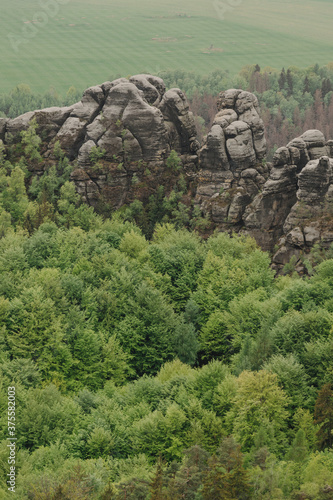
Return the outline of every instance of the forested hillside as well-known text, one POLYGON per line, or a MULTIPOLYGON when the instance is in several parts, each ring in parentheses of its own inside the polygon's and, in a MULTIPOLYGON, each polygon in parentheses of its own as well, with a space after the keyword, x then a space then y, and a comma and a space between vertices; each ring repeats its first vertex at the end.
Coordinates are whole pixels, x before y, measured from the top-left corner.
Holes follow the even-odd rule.
POLYGON ((21 133, 21 143, 0 151, 0 245, 1 440, 0 450, 1 498, 11 498, 6 486, 8 468, 7 387, 16 386, 17 425, 17 476, 16 497, 24 499, 215 499, 331 499, 333 490, 332 428, 333 424, 333 347, 332 326, 333 304, 333 263, 331 250, 325 254, 314 247, 307 260, 308 275, 299 278, 291 265, 285 267, 285 276, 275 278, 270 266, 270 255, 261 251, 250 237, 217 233, 203 239, 198 232, 207 221, 182 216, 182 209, 161 193, 147 214, 150 231, 145 235, 135 221, 134 207, 100 215, 81 201, 69 177, 72 167, 57 143, 53 150, 58 162, 41 175, 32 177, 31 166, 40 160, 39 140, 34 126, 21 133))

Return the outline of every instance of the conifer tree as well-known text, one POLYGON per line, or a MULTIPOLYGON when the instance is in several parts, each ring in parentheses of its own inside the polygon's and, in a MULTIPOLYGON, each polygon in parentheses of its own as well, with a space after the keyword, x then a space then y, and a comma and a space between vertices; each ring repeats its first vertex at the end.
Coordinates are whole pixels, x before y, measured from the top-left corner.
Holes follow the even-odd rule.
POLYGON ((218 456, 227 473, 225 477, 225 487, 230 497, 226 498, 233 498, 245 500, 245 499, 249 498, 249 491, 250 487, 248 474, 243 465, 243 455, 239 444, 237 444, 233 437, 228 437, 223 439, 222 443, 218 450, 218 456))
POLYGON ((287 72, 286 77, 286 81, 288 89, 288 94, 290 97, 293 93, 293 82, 292 75, 290 69, 288 69, 287 72))
POLYGON ((163 463, 161 455, 160 455, 157 462, 156 466, 156 470, 154 475, 152 478, 149 489, 150 493, 150 500, 164 500, 163 489, 163 463))
POLYGON ((305 459, 308 453, 308 444, 306 438, 305 433, 303 429, 299 429, 295 437, 291 447, 287 455, 288 460, 293 460, 291 461, 302 463, 305 459))
POLYGON ((303 94, 308 93, 310 93, 310 84, 308 76, 306 76, 304 80, 303 89, 303 94))
POLYGON ((286 82, 286 77, 285 70, 283 67, 278 80, 279 88, 281 90, 283 90, 286 82))
POLYGON ((323 449, 328 447, 332 448, 333 438, 332 432, 333 428, 333 393, 331 384, 327 383, 320 390, 315 404, 314 415, 315 420, 314 421, 315 424, 321 424, 321 426, 317 433, 318 443, 318 448, 323 449))
POLYGON ((208 460, 208 469, 205 474, 203 481, 203 485, 202 494, 204 500, 231 500, 225 487, 225 474, 226 472, 220 461, 215 454, 208 460))

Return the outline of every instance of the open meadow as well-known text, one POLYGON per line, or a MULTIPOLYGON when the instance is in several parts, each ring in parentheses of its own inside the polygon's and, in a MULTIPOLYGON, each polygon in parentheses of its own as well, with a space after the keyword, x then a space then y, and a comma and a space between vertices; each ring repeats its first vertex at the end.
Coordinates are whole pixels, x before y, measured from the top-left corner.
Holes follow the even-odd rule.
POLYGON ((290 2, 286 0, 182 0, 16 0, 12 2, 0 0, 1 17, 0 22, 1 45, 0 66, 0 93, 8 92, 18 83, 26 83, 36 92, 43 92, 53 87, 60 93, 65 93, 71 85, 81 89, 108 80, 112 76, 149 72, 155 74, 164 70, 182 69, 206 75, 216 69, 228 69, 232 75, 236 73, 245 65, 258 63, 261 67, 270 66, 279 68, 293 65, 303 67, 317 63, 322 65, 332 60, 333 32, 330 25, 333 15, 333 2, 326 0, 298 0, 290 2))

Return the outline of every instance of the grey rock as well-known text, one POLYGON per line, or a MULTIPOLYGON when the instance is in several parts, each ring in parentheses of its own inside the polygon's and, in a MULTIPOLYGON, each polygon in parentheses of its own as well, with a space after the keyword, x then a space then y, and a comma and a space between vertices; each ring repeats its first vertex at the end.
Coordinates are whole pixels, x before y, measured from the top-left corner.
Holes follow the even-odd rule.
POLYGON ((256 169, 252 168, 248 168, 248 169, 243 170, 241 174, 241 177, 245 179, 245 178, 249 178, 253 180, 258 176, 258 172, 256 169))
POLYGON ((273 263, 273 266, 278 272, 279 275, 282 267, 288 263, 289 263, 292 257, 296 257, 296 261, 299 259, 302 253, 302 250, 298 248, 289 246, 290 245, 282 245, 277 251, 274 255, 272 259, 273 263))
POLYGON ((237 100, 238 95, 242 93, 242 89, 228 89, 230 90, 222 91, 219 95, 219 97, 217 101, 217 108, 219 111, 226 108, 235 108, 236 98, 237 100))
POLYGON ((286 165, 283 167, 280 166, 272 169, 269 179, 264 185, 261 193, 257 194, 252 203, 248 205, 244 213, 243 219, 246 228, 266 250, 272 249, 277 239, 282 235, 283 229, 283 225, 290 211, 291 207, 295 204, 296 200, 297 181, 296 176, 296 166, 286 165))
POLYGON ((135 85, 139 90, 143 91, 144 97, 149 104, 153 106, 158 106, 162 98, 165 93, 165 84, 161 78, 150 75, 144 74, 139 75, 135 75, 128 80, 135 85))
POLYGON ((74 117, 69 117, 64 124, 60 129, 56 136, 56 138, 60 143, 61 148, 65 150, 72 159, 76 156, 78 148, 80 144, 83 140, 85 134, 86 122, 74 117))
POLYGON ((327 152, 328 155, 331 159, 333 156, 333 140, 328 140, 326 144, 327 152))
POLYGON ((221 200, 220 201, 211 205, 211 212, 212 220, 215 222, 220 223, 221 221, 225 221, 227 220, 229 208, 230 204, 221 200))
POLYGON ((305 143, 307 147, 308 148, 317 147, 321 147, 325 146, 326 141, 324 135, 321 131, 315 129, 311 129, 303 133, 300 137, 305 143))
POLYGON ((303 139, 307 147, 310 159, 319 159, 320 157, 328 154, 328 151, 326 147, 326 141, 323 133, 318 130, 309 130, 302 134, 301 139, 303 139))
MULTIPOLYGON (((65 108, 51 108, 29 112, 13 120, 0 119, 0 138, 5 145, 10 133, 15 137, 28 128, 30 121, 35 118, 39 127, 36 132, 43 130, 43 149, 46 159, 53 161, 52 150, 55 141, 59 140, 61 147, 72 160, 76 159, 79 166, 71 175, 78 191, 89 204, 96 206, 101 195, 117 208, 134 199, 138 191, 131 187, 131 179, 135 172, 140 180, 144 180, 143 169, 147 167, 157 174, 165 168, 166 160, 171 150, 176 150, 182 160, 183 172, 196 204, 208 215, 220 230, 241 231, 254 237, 264 249, 271 250, 280 237, 279 248, 274 257, 274 267, 279 270, 294 255, 298 260, 301 252, 307 252, 316 242, 328 246, 333 240, 333 232, 329 228, 329 219, 333 204, 333 141, 327 141, 319 130, 309 130, 275 152, 272 165, 265 162, 266 146, 263 123, 260 117, 258 101, 254 95, 240 89, 232 89, 221 92, 217 102, 217 112, 210 130, 200 148, 197 140, 194 120, 185 95, 180 89, 172 89, 166 92, 163 80, 152 75, 140 74, 91 87, 85 91, 80 102, 65 108), (107 151, 99 168, 91 168, 90 151, 96 146, 107 151)), ((152 187, 142 189, 147 194, 152 187)))
POLYGON ((223 130, 219 125, 213 125, 210 131, 207 136, 205 145, 200 151, 200 155, 201 167, 212 170, 229 170, 230 168, 228 157, 226 149, 226 142, 223 130))
POLYGON ((296 227, 290 231, 286 236, 286 240, 290 245, 298 247, 303 247, 305 243, 304 235, 302 231, 299 227, 296 227))
POLYGON ((40 110, 35 111, 34 117, 40 126, 49 125, 56 125, 60 127, 70 115, 70 114, 73 109, 73 105, 68 107, 53 107, 47 108, 40 110))
POLYGON ((246 207, 249 203, 251 199, 248 193, 244 189, 240 189, 233 198, 229 208, 228 215, 228 222, 232 224, 236 224, 241 222, 244 211, 246 207))
POLYGON ((31 111, 19 116, 19 117, 13 119, 9 119, 7 122, 6 127, 6 133, 10 134, 14 136, 15 136, 20 133, 20 132, 28 129, 30 122, 33 118, 35 114, 35 111, 31 111))
POLYGON ((303 231, 305 242, 308 246, 312 247, 314 244, 320 240, 320 232, 318 228, 311 226, 305 226, 303 230, 303 231))
MULTIPOLYGON (((198 148, 198 144, 196 140, 196 130, 193 115, 189 110, 189 106, 185 94, 179 89, 171 89, 165 93, 159 107, 160 110, 166 123, 169 122, 173 123, 179 139, 180 147, 180 153, 183 154, 196 152, 198 148)), ((172 142, 172 139, 169 134, 168 143, 172 142)))
POLYGON ((241 121, 235 121, 225 129, 225 134, 227 138, 226 145, 229 156, 232 163, 232 170, 240 171, 254 165, 256 160, 256 156, 253 145, 252 133, 248 124, 241 121))
POLYGON ((300 157, 299 162, 294 164, 298 165, 297 166, 299 171, 307 164, 310 159, 310 158, 306 143, 305 144, 304 140, 299 137, 295 138, 287 144, 287 147, 290 151, 292 161, 295 162, 295 153, 293 153, 294 148, 298 149, 300 157))
POLYGON ((279 147, 275 152, 273 158, 273 166, 276 167, 287 165, 291 164, 290 152, 288 148, 286 147, 279 147))
POLYGON ((123 77, 120 78, 116 79, 116 80, 104 82, 101 86, 101 87, 106 95, 107 94, 111 88, 112 88, 122 83, 128 83, 128 79, 123 77))
POLYGON ((223 128, 225 128, 233 122, 238 120, 238 116, 236 112, 232 109, 222 109, 216 114, 214 118, 213 125, 219 125, 223 128))
POLYGON ((83 144, 79 150, 78 155, 78 164, 83 166, 86 165, 90 165, 90 153, 93 147, 97 147, 94 141, 90 140, 83 144))
POLYGON ((75 105, 73 110, 71 114, 72 117, 76 117, 82 120, 91 121, 102 108, 105 101, 105 95, 102 86, 95 86, 87 89, 84 93, 81 101, 75 105))
POLYGON ((311 203, 319 200, 326 194, 331 180, 332 174, 333 161, 326 156, 322 156, 319 160, 311 160, 302 170, 298 177, 298 181, 299 189, 297 193, 297 198, 307 203, 311 203))
POLYGON ((242 91, 242 92, 238 94, 235 103, 235 109, 239 117, 239 115, 241 115, 246 112, 251 110, 253 113, 253 108, 258 110, 258 101, 255 95, 251 93, 246 91, 242 91))

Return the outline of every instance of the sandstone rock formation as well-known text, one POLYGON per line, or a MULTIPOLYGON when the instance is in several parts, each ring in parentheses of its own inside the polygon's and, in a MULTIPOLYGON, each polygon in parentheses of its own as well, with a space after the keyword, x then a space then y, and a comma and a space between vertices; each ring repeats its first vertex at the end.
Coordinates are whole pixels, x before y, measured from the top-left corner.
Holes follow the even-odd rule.
POLYGON ((332 161, 327 155, 331 154, 329 145, 320 131, 316 130, 309 130, 301 136, 292 140, 286 147, 282 147, 277 150, 274 156, 269 178, 263 187, 262 191, 247 208, 244 215, 244 226, 257 240, 263 248, 270 250, 278 243, 279 247, 273 259, 278 269, 289 261, 292 256, 298 258, 317 241, 321 239, 317 223, 309 222, 321 216, 323 209, 323 205, 328 200, 330 189, 332 161))
POLYGON ((35 119, 47 144, 46 158, 52 154, 53 145, 59 140, 60 146, 71 160, 77 160, 78 167, 72 174, 79 191, 89 204, 96 205, 99 195, 111 188, 114 193, 114 206, 118 206, 124 198, 123 191, 127 189, 132 175, 139 172, 137 167, 139 162, 151 163, 163 165, 172 149, 176 150, 185 165, 197 160, 196 152, 199 147, 196 137, 196 131, 193 117, 184 94, 178 89, 166 90, 162 79, 149 75, 135 75, 128 80, 123 78, 87 89, 84 93, 81 101, 69 107, 44 109, 30 112, 11 120, 0 119, 0 138, 16 137, 20 132, 28 128, 30 121, 35 119), (123 166, 123 170, 112 176, 104 172, 97 172, 93 169, 90 154, 94 147, 105 152, 103 161, 123 166), (115 195, 116 190, 123 192, 115 195))
POLYGON ((128 79, 122 78, 86 89, 80 102, 68 107, 43 109, 29 112, 12 120, 0 118, 0 141, 13 143, 35 118, 43 139, 43 155, 46 163, 39 168, 46 169, 50 164, 55 163, 54 146, 57 142, 75 166, 72 176, 78 191, 87 203, 98 207, 99 200, 104 199, 115 209, 138 198, 146 201, 160 183, 172 187, 172 176, 167 167, 167 159, 172 149, 177 151, 181 159, 188 188, 187 198, 192 200, 220 231, 239 231, 254 237, 263 249, 271 251, 278 246, 273 257, 273 264, 279 272, 292 257, 301 264, 302 257, 318 242, 326 249, 333 241, 333 229, 330 224, 333 213, 333 140, 326 141, 320 130, 309 130, 276 151, 272 163, 265 163, 266 146, 263 123, 260 117, 257 98, 251 93, 236 89, 221 92, 218 99, 218 112, 201 148, 197 142, 194 121, 185 96, 179 88, 166 91, 163 79, 149 75, 137 75, 128 79), (134 183, 146 186, 140 191, 135 189, 134 183), (148 183, 147 174, 152 182, 148 183))
POLYGON ((264 136, 264 126, 259 114, 259 108, 257 98, 252 94, 236 88, 220 93, 218 101, 218 112, 215 117, 212 127, 205 140, 204 144, 199 152, 200 167, 196 201, 204 212, 209 214, 213 221, 222 229, 226 229, 232 225, 240 225, 246 207, 262 187, 265 182, 268 171, 262 161, 266 152, 266 142, 264 136))
POLYGON ((279 249, 273 257, 273 261, 278 269, 287 263, 293 256, 296 264, 302 265, 302 257, 317 243, 321 243, 322 247, 327 249, 333 241, 333 229, 332 225, 333 207, 333 160, 326 155, 314 160, 310 160, 298 175, 298 181, 297 200, 289 212, 283 226, 283 236, 278 242, 279 249))

